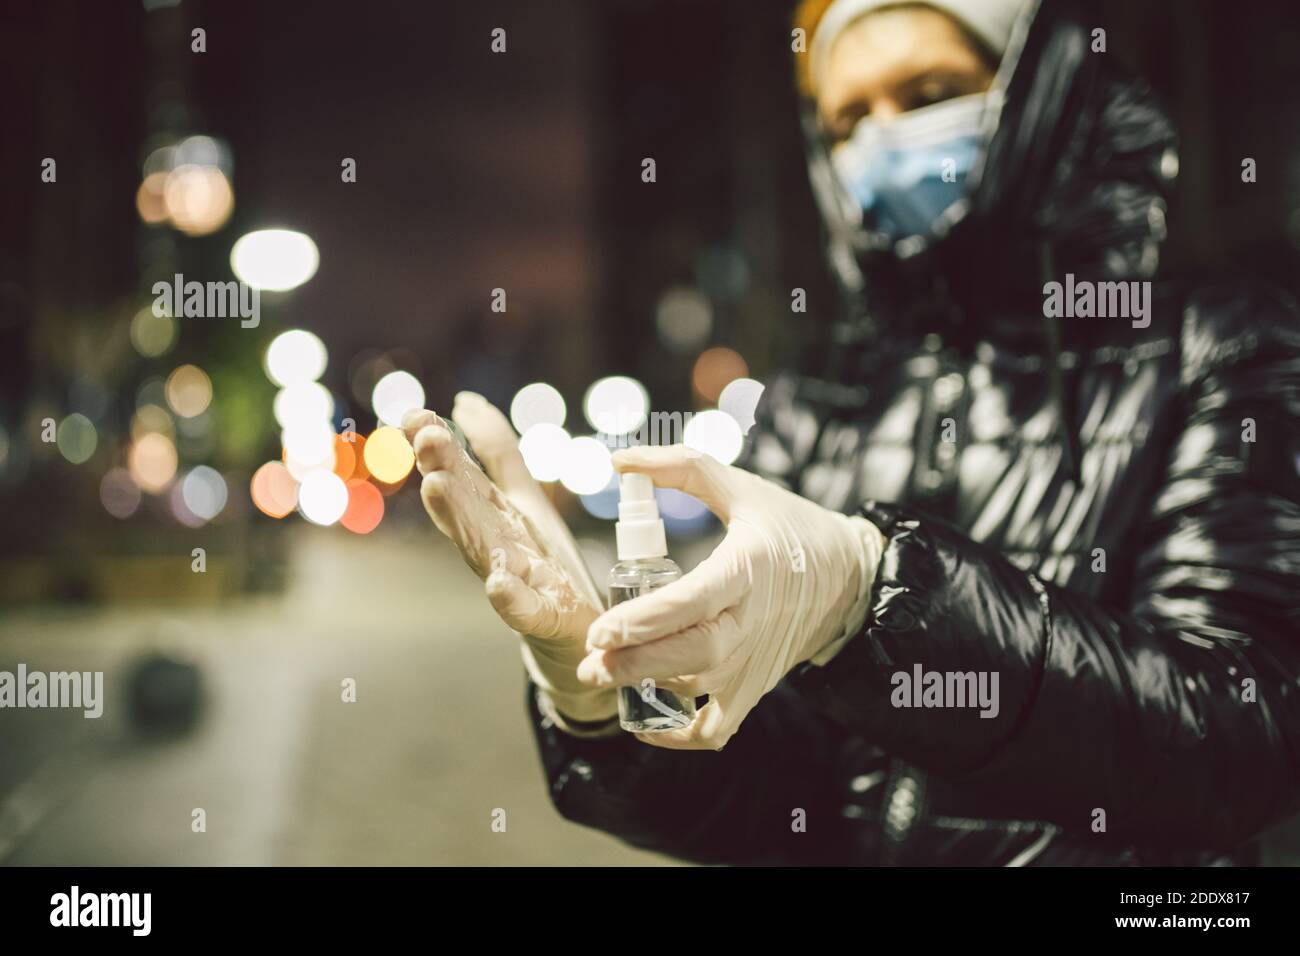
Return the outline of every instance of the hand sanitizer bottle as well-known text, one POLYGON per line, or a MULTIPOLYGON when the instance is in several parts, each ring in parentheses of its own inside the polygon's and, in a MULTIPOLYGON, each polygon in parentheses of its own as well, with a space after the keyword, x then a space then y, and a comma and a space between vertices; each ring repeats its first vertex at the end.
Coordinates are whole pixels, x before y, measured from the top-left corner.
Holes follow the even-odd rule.
MULTIPOLYGON (((608 584, 610 607, 675 581, 683 575, 681 569, 667 557, 665 530, 658 509, 652 481, 646 474, 627 472, 620 476, 619 520, 616 525, 618 563, 611 569, 608 584)), ((658 688, 648 677, 637 686, 621 687, 618 693, 620 726, 628 732, 653 733, 683 728, 692 724, 696 711, 694 698, 658 688)))

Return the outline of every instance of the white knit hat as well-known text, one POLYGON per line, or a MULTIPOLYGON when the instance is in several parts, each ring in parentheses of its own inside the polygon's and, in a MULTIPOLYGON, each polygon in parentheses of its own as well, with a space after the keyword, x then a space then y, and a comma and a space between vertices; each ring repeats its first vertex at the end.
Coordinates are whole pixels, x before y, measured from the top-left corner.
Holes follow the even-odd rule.
MULTIPOLYGON (((1027 0, 923 0, 924 4, 949 15, 969 30, 984 43, 1000 58, 1005 51, 1017 17, 1027 0)), ((833 43, 849 25, 869 13, 884 7, 896 6, 907 0, 834 0, 816 26, 810 50, 810 74, 814 89, 818 88, 833 43)))

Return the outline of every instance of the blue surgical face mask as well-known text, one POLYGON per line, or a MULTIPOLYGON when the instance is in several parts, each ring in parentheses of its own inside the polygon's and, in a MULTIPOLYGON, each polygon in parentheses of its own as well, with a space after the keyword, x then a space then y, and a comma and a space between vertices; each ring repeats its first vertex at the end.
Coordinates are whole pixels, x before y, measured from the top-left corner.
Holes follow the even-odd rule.
POLYGON ((933 238, 944 233, 967 196, 967 177, 975 166, 984 143, 984 124, 988 96, 981 93, 955 98, 903 114, 884 124, 867 117, 858 122, 850 138, 832 149, 832 164, 843 187, 862 209, 862 225, 895 241, 910 236, 933 238))

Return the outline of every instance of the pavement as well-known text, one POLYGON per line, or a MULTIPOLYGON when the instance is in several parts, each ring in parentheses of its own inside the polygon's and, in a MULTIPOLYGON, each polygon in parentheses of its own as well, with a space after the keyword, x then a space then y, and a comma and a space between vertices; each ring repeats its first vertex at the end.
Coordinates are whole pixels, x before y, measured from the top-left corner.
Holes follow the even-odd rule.
POLYGON ((432 529, 382 529, 367 538, 299 524, 282 529, 290 536, 287 587, 280 593, 199 606, 135 603, 70 609, 32 608, 0 616, 0 670, 104 670, 105 714, 97 721, 70 710, 0 710, 0 862, 13 865, 672 865, 672 861, 562 820, 550 804, 524 712, 523 675, 515 639, 494 617, 475 578, 432 529), (201 675, 204 705, 193 729, 170 737, 142 737, 130 714, 131 667, 150 651, 195 664, 201 675), (355 702, 344 701, 344 681, 355 681, 355 702), (504 833, 491 826, 505 811, 504 833))

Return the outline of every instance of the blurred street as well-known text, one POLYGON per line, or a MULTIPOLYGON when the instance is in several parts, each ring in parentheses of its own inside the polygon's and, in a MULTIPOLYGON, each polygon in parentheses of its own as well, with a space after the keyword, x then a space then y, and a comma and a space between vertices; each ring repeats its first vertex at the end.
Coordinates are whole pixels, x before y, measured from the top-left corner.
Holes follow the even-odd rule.
MULTIPOLYGON (((843 791, 834 815, 836 863, 1021 861, 1018 844, 985 853, 983 831, 1046 825, 1093 840, 1076 799, 1113 815, 1112 836, 1209 850, 1237 803, 1254 835, 1241 860, 1300 863, 1294 709, 1235 688, 1273 667, 1278 700, 1296 690, 1294 560, 1296 367, 1274 356, 1300 293, 1299 17, 1215 0, 1047 2, 1029 30, 1028 3, 880 4, 901 32, 826 59, 866 7, 829 0, 501 0, 480 4, 370 3, 337 17, 309 4, 162 0, 102 4, 7 4, 0 17, 5 132, 0 173, 0 866, 680 866, 563 820, 551 804, 529 723, 518 642, 424 509, 420 476, 452 467, 442 433, 402 429, 408 412, 433 410, 491 464, 517 441, 527 492, 552 502, 600 585, 615 561, 620 492, 611 454, 631 446, 681 444, 848 515, 872 500, 941 522, 960 553, 914 588, 895 549, 866 557, 859 649, 894 599, 944 615, 941 637, 916 613, 925 672, 992 677, 1005 734, 978 723, 971 747, 935 713, 845 715, 880 701, 847 655, 851 694, 807 698, 834 727, 750 737, 768 781, 803 782, 774 771, 784 750, 804 757, 814 784, 843 791), (11 707, 17 670, 103 674, 102 718, 68 707, 11 707), (1050 271, 1087 290, 1142 290, 1142 320, 1106 326, 1039 300, 1050 271), (971 568, 1001 568, 999 555, 1030 577, 1048 623, 1006 612, 971 568), (1205 697, 1222 660, 1239 730, 1202 765, 1225 699, 1205 697), (1056 639, 1054 602, 1096 622, 1092 654, 1056 639), (1157 802, 1125 775, 1166 771, 1171 794, 1157 802), (972 32, 965 8, 1001 13, 995 42, 972 32), (1173 833, 1173 818, 1199 786, 1205 813, 1173 833), (1228 296, 1239 275, 1261 280, 1260 298, 1228 296), (1271 553, 1248 519, 1270 508, 1271 553), (966 628, 951 598, 972 580, 966 628), (932 743, 963 745, 949 763, 933 760, 932 743), (1241 390, 1229 388, 1228 365, 1249 361, 1241 390)), ((807 514, 785 495, 764 552, 781 574, 709 579, 689 597, 762 593, 761 615, 707 605, 732 634, 714 672, 755 699, 825 642, 845 566, 806 561, 807 514)), ((654 828, 658 846, 691 825, 708 839, 766 817, 674 800, 619 801, 612 784, 587 805, 654 828)), ((721 523, 697 497, 664 486, 654 492, 670 558, 689 574, 722 536, 721 523)), ((458 511, 498 558, 518 529, 478 510, 458 511)), ((742 833, 708 856, 745 864, 767 845, 742 833)), ((551 770, 603 783, 592 752, 551 770)), ((728 732, 743 714, 709 685, 728 732)), ((775 797, 750 786, 744 795, 764 812, 775 797)))
POLYGON ((359 539, 305 526, 294 529, 290 585, 283 598, 258 598, 213 608, 26 611, 0 619, 0 669, 104 669, 106 713, 97 721, 68 710, 7 710, 0 750, 0 863, 53 865, 332 865, 657 864, 671 861, 624 847, 611 838, 568 824, 550 806, 524 714, 522 669, 513 636, 497 622, 472 575, 433 529, 359 539), (126 672, 136 655, 152 650, 198 663, 207 695, 203 713, 193 734, 168 742, 138 742, 126 716, 126 672), (341 680, 357 680, 357 702, 342 703, 341 680), (191 831, 193 808, 206 810, 206 833, 191 831), (491 831, 493 808, 506 810, 506 833, 491 831))

